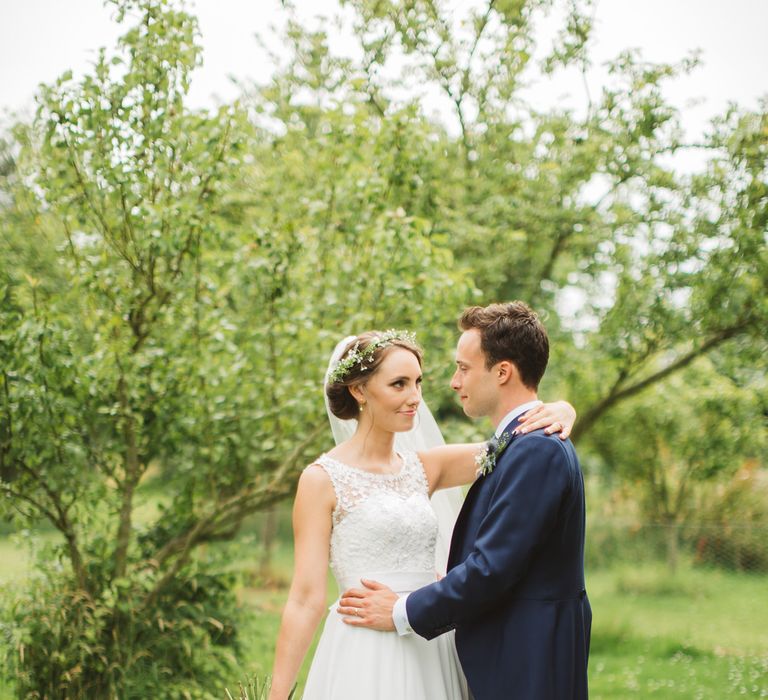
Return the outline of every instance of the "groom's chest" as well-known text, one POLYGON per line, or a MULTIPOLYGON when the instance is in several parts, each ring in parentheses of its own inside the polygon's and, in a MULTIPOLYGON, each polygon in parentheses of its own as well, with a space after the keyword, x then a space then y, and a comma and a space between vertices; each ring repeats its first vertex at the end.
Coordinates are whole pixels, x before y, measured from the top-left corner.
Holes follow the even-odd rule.
POLYGON ((455 533, 463 546, 471 548, 475 540, 480 527, 491 507, 497 490, 497 481, 501 474, 495 471, 490 474, 479 477, 472 486, 467 494, 462 510, 455 529, 455 533))

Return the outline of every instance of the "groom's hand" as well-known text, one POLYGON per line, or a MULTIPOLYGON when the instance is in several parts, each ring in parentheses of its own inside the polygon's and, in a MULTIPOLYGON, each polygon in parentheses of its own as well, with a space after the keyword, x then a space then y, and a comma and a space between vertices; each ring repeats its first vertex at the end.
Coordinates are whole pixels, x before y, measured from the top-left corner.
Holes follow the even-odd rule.
POLYGON ((342 621, 353 626, 365 627, 382 631, 394 631, 395 627, 392 618, 392 611, 398 596, 390 588, 378 582, 365 579, 360 579, 366 589, 349 589, 342 594, 337 612, 344 616, 342 621))

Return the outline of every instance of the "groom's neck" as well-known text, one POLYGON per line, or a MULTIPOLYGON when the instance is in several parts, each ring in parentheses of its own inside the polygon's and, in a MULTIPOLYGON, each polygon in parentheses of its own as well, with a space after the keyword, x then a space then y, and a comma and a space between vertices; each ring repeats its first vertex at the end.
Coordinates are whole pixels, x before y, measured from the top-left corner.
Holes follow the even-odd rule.
POLYGON ((495 428, 498 428, 502 420, 512 411, 519 406, 529 402, 538 400, 536 391, 531 390, 523 386, 522 388, 515 390, 504 396, 497 406, 497 409, 490 418, 495 428))

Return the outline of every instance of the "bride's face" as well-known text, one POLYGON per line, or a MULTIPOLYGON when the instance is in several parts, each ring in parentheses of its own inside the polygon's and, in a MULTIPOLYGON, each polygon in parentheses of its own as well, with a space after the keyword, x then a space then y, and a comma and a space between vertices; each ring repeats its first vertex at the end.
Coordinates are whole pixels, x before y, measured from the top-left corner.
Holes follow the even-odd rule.
POLYGON ((363 385, 357 388, 365 404, 361 416, 361 421, 369 420, 378 428, 394 432, 402 432, 410 430, 414 424, 417 409, 421 401, 422 372, 418 360, 414 354, 404 348, 394 347, 385 356, 374 375, 363 385))

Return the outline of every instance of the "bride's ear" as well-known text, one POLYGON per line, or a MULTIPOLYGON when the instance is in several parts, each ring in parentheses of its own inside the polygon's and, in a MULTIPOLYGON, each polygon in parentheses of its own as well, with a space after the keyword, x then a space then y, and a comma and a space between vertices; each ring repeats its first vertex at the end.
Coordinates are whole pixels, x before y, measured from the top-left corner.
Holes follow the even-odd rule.
POLYGON ((356 400, 359 405, 365 402, 365 396, 363 390, 363 385, 359 384, 355 384, 348 387, 348 389, 353 398, 356 400))

